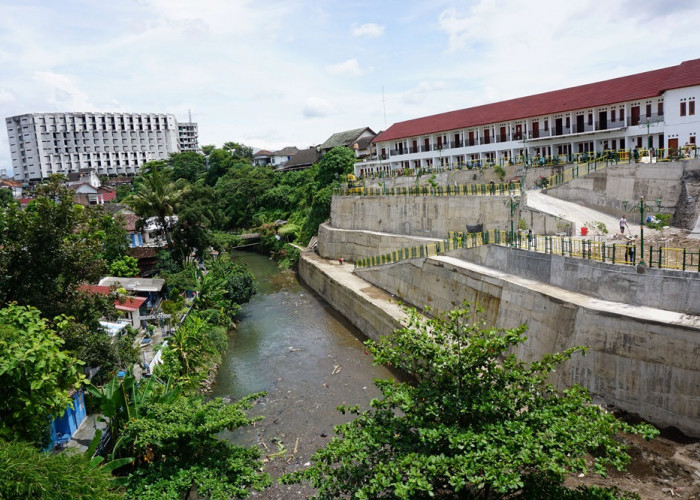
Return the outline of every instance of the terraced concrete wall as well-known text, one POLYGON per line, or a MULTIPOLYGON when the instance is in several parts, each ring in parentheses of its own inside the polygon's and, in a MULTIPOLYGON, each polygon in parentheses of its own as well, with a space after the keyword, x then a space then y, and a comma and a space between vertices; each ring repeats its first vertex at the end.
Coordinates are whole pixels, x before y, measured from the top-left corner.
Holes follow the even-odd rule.
POLYGON ((641 416, 661 426, 675 426, 690 435, 700 436, 700 367, 696 361, 700 350, 700 318, 677 313, 604 301, 530 280, 514 276, 449 257, 435 257, 424 260, 420 259, 355 271, 360 277, 405 301, 420 307, 429 305, 436 310, 450 310, 464 300, 484 306, 487 320, 500 327, 509 328, 525 323, 529 328, 527 341, 515 353, 524 360, 536 359, 547 353, 578 345, 590 345, 588 356, 577 356, 558 372, 556 383, 564 386, 579 383, 605 402, 641 416))
POLYGON ((616 265, 589 260, 531 252, 524 250, 490 245, 485 247, 455 251, 450 253, 467 261, 521 277, 557 286, 564 289, 582 293, 600 299, 626 303, 633 305, 652 307, 700 316, 700 273, 693 271, 679 271, 631 266, 616 265))
MULTIPOLYGON (((623 211, 623 201, 628 200, 630 206, 638 202, 641 195, 649 203, 653 211, 657 210, 655 200, 661 199, 662 212, 673 214, 678 206, 683 185, 684 172, 698 170, 700 166, 700 162, 695 160, 679 162, 667 162, 651 164, 622 164, 575 179, 561 186, 548 190, 548 194, 561 199, 585 205, 619 217, 623 211)), ((627 215, 629 221, 639 222, 639 212, 627 215)))
POLYGON ((347 261, 353 261, 357 259, 375 256, 388 253, 398 249, 415 247, 434 243, 443 240, 436 238, 423 238, 371 231, 340 229, 332 227, 327 224, 323 224, 319 226, 318 239, 318 250, 321 257, 335 260, 341 257, 347 261))
MULTIPOLYGON (((484 224, 484 229, 507 229, 510 224, 509 196, 333 196, 331 208, 330 226, 341 229, 352 230, 361 230, 431 238, 446 238, 449 231, 465 231, 468 225, 484 224)), ((517 224, 519 212, 514 215, 517 224)))

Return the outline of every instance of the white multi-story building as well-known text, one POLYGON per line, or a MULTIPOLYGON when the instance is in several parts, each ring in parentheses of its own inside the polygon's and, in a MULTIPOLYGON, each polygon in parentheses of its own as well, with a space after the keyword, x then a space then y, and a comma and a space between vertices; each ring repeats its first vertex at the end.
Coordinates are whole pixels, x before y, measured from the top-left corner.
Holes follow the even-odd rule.
POLYGON ((198 138, 198 125, 194 122, 186 122, 184 123, 178 123, 178 140, 180 152, 189 151, 199 151, 198 138))
POLYGON ((380 173, 388 174, 397 170, 437 167, 451 168, 480 161, 508 161, 523 157, 546 157, 637 148, 654 148, 664 154, 685 146, 694 147, 700 126, 700 116, 696 112, 696 101, 700 96, 700 58, 675 66, 595 83, 395 123, 373 140, 377 147, 377 159, 355 164, 356 176, 380 173))
POLYGON ((99 175, 118 176, 136 174, 141 165, 149 161, 166 159, 172 153, 180 151, 180 140, 178 124, 174 116, 169 114, 105 113, 36 113, 15 116, 6 118, 11 156, 15 180, 22 182, 39 181, 54 173, 66 174, 84 169, 95 169, 99 175))

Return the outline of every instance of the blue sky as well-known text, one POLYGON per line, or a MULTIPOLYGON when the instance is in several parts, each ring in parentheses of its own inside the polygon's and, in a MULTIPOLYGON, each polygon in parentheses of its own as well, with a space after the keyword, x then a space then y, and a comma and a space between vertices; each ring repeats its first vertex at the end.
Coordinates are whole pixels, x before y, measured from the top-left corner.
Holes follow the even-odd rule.
MULTIPOLYGON (((677 0, 533 0, 415 1, 257 0, 120 0, 111 2, 92 0, 0 0, 0 118, 31 112, 80 111, 168 112, 185 122, 189 109, 200 128, 200 144, 222 144, 230 139, 256 148, 275 149, 290 145, 302 148, 322 143, 334 132, 370 125, 377 132, 397 121, 669 66, 700 57, 700 2, 677 0)), ((0 127, 0 169, 11 169, 5 126, 0 127)))

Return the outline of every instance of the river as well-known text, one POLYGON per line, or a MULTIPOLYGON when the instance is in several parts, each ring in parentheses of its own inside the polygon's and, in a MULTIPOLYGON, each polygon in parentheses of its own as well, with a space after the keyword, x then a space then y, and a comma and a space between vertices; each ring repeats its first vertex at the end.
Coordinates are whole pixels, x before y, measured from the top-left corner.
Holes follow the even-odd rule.
MULTIPOLYGON (((260 254, 240 252, 235 255, 249 267, 259 282, 258 293, 242 308, 238 329, 232 333, 213 389, 214 395, 236 399, 254 392, 267 391, 267 396, 259 401, 249 414, 264 416, 264 420, 255 425, 224 436, 238 444, 259 445, 267 456, 284 449, 286 453, 266 464, 266 468, 273 476, 302 467, 317 448, 324 445, 333 435, 333 426, 349 419, 335 409, 343 404, 366 406, 370 399, 381 395, 372 382, 376 378, 393 378, 392 373, 384 367, 372 366, 372 355, 366 354, 362 335, 318 296, 300 283, 294 272, 280 272, 274 263, 260 254)), ((263 498, 303 498, 311 492, 307 487, 275 485, 256 497, 263 498)))

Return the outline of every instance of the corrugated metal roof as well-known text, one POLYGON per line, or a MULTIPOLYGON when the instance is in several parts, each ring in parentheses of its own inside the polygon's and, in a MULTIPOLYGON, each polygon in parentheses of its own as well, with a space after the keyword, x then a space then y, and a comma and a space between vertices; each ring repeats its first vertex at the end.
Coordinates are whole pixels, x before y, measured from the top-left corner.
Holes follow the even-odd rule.
POLYGON ((700 59, 694 59, 675 66, 579 86, 438 114, 396 123, 377 136, 373 142, 385 141, 514 120, 612 104, 657 96, 670 89, 700 85, 700 59))

